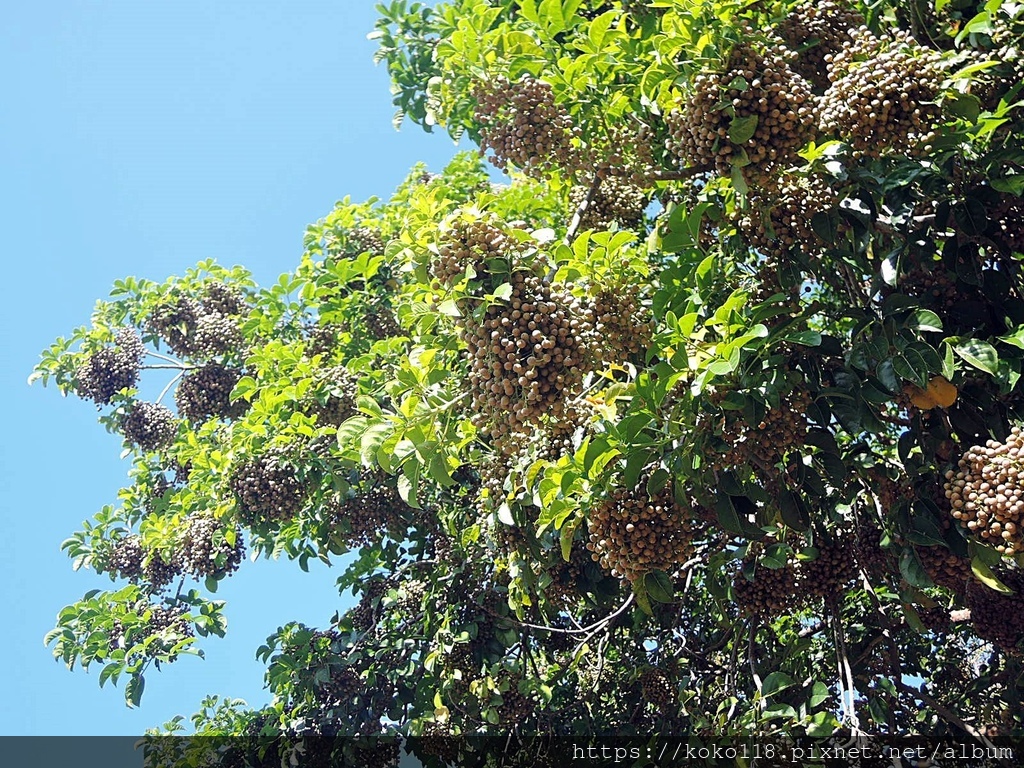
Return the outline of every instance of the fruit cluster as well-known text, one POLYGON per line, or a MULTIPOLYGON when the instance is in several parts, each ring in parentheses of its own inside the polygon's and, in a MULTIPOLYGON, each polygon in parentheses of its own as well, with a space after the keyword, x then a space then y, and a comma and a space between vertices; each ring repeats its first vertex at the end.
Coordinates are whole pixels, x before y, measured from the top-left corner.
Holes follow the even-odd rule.
POLYGON ((1014 426, 1005 444, 990 440, 983 446, 973 446, 961 457, 956 470, 948 470, 945 475, 944 490, 952 511, 952 516, 971 532, 1008 556, 1024 550, 1024 489, 1021 484, 1024 479, 1024 433, 1019 426, 1014 426))
MULTIPOLYGON (((159 604, 153 605, 144 603, 135 607, 135 612, 141 617, 150 614, 143 631, 147 635, 159 635, 159 641, 147 644, 146 653, 151 656, 167 653, 178 643, 185 639, 195 637, 192 625, 185 617, 185 607, 169 607, 159 604)), ((115 619, 108 635, 109 650, 125 649, 133 646, 143 639, 138 628, 129 631, 120 620, 115 619)), ((175 660, 177 654, 171 654, 170 661, 175 660)))
POLYGON ((202 296, 198 299, 183 294, 157 307, 149 316, 149 326, 168 346, 177 355, 204 359, 238 349, 242 340, 238 318, 249 310, 244 294, 238 288, 219 281, 213 281, 204 286, 202 296))
MULTIPOLYGON (((642 188, 631 181, 614 175, 607 175, 598 185, 581 216, 578 230, 607 230, 614 224, 623 229, 634 229, 643 223, 648 197, 642 188)), ((569 196, 569 210, 575 212, 586 199, 589 191, 587 186, 573 186, 569 196)))
POLYGON ((229 575, 237 570, 245 554, 245 547, 240 527, 235 526, 232 532, 233 543, 229 540, 223 525, 212 515, 204 513, 197 513, 188 518, 181 533, 178 551, 178 556, 183 570, 198 579, 211 578, 219 578, 229 575))
POLYGON ((797 151, 806 143, 814 127, 816 100, 809 83, 787 66, 787 54, 774 47, 761 53, 748 44, 735 47, 722 71, 699 73, 694 80, 694 90, 684 108, 669 113, 665 118, 670 134, 668 149, 689 165, 706 168, 728 176, 733 167, 741 167, 749 179, 765 179, 770 172, 795 160, 797 151))
POLYGON ((358 376, 352 373, 343 365, 319 369, 314 376, 315 383, 307 397, 307 411, 316 417, 318 424, 338 426, 356 414, 356 402, 358 395, 358 376))
POLYGON ((796 6, 776 29, 776 33, 799 55, 791 65, 793 69, 819 89, 824 91, 829 85, 827 70, 827 58, 839 52, 853 29, 861 27, 864 22, 863 16, 857 11, 847 7, 845 3, 824 0, 820 2, 802 2, 796 6))
POLYGON ((109 404, 114 395, 123 389, 134 387, 138 380, 144 349, 141 338, 133 328, 123 328, 117 333, 114 347, 105 347, 90 355, 76 370, 74 376, 74 390, 82 397, 92 400, 98 405, 109 404))
POLYGON ((748 244, 762 254, 778 258, 786 255, 794 246, 809 255, 819 254, 826 244, 822 243, 811 226, 812 217, 817 213, 829 211, 838 207, 839 199, 834 187, 821 177, 786 174, 779 179, 777 189, 751 190, 746 209, 737 210, 736 225, 748 244))
POLYGON ((684 509, 676 502, 670 485, 663 488, 652 497, 647 490, 647 484, 642 478, 635 489, 618 488, 591 509, 587 519, 589 534, 588 548, 592 553, 592 558, 613 575, 631 581, 653 571, 674 572, 694 554, 695 529, 684 509))
POLYGON ((502 443, 511 434, 521 432, 546 413, 557 417, 565 411, 566 398, 578 388, 594 357, 594 325, 591 313, 571 294, 520 270, 511 275, 512 292, 508 302, 489 305, 482 318, 468 317, 461 336, 467 344, 470 361, 469 383, 474 424, 504 450, 502 443))
POLYGON ((857 562, 854 553, 845 540, 838 538, 834 541, 818 546, 818 558, 800 564, 799 570, 800 592, 809 599, 822 599, 830 601, 842 596, 850 585, 856 578, 858 573, 857 562))
POLYGON ((173 412, 161 404, 139 401, 132 404, 120 419, 120 429, 126 440, 143 451, 154 451, 166 447, 172 443, 177 433, 177 423, 173 412))
POLYGON ((640 674, 639 681, 643 700, 657 708, 661 713, 666 713, 675 708, 678 702, 678 692, 671 676, 666 670, 659 667, 647 667, 640 674))
POLYGON ((580 133, 567 110, 555 102, 552 87, 545 82, 524 74, 518 81, 513 82, 503 77, 497 77, 477 84, 471 95, 476 106, 475 119, 480 128, 481 152, 492 151, 491 162, 502 170, 510 163, 528 175, 539 178, 554 167, 573 169, 581 164, 572 140, 580 133))
POLYGON ((301 510, 308 492, 283 448, 271 448, 263 454, 236 467, 230 478, 230 486, 237 498, 242 519, 248 523, 267 521, 283 521, 291 519, 301 510))
POLYGON ((595 296, 593 302, 593 312, 596 323, 596 336, 601 342, 599 350, 602 360, 607 363, 621 363, 644 354, 652 342, 654 326, 650 311, 642 302, 638 288, 633 284, 624 286, 603 288, 595 296))
POLYGON ((351 549, 369 545, 380 540, 383 536, 403 533, 409 525, 408 515, 409 507, 402 499, 396 488, 381 475, 375 475, 360 483, 356 494, 343 500, 335 498, 328 503, 327 509, 332 529, 351 549))
POLYGON ((1001 581, 1013 591, 1010 595, 993 590, 974 580, 968 582, 966 601, 969 608, 975 632, 979 637, 992 643, 1007 653, 1016 654, 1022 653, 1021 643, 1024 639, 1024 577, 1018 569, 999 574, 1001 581))
POLYGON ((961 557, 942 546, 916 546, 915 551, 925 570, 935 584, 956 593, 962 593, 968 583, 973 578, 970 562, 967 558, 961 557))
POLYGON ((819 123, 823 132, 841 137, 855 153, 877 158, 887 147, 901 152, 913 150, 930 132, 938 113, 935 103, 942 78, 939 53, 916 45, 908 34, 898 32, 890 41, 877 38, 864 27, 853 33, 840 52, 829 57, 829 78, 833 82, 822 98, 819 123))
POLYGON ((242 399, 232 401, 230 397, 232 391, 242 376, 242 370, 217 363, 211 363, 202 367, 187 371, 183 376, 175 391, 175 401, 180 415, 190 422, 197 424, 202 423, 211 418, 235 419, 246 411, 250 403, 242 399))
POLYGON ((781 397, 779 406, 768 409, 761 421, 756 425, 750 425, 738 418, 726 421, 722 436, 727 446, 715 463, 718 467, 729 468, 749 464, 763 470, 768 470, 782 460, 790 450, 803 446, 807 431, 806 410, 812 401, 809 394, 800 389, 795 389, 781 397))
POLYGON ((760 547, 752 547, 750 552, 744 559, 732 582, 733 595, 739 608, 744 615, 764 618, 772 618, 783 614, 793 609, 797 603, 797 573, 793 563, 789 561, 780 568, 769 568, 757 562, 760 547))
POLYGON ((1009 251, 1019 254, 1024 254, 1024 197, 1003 194, 995 210, 991 215, 996 231, 993 237, 1009 251))
POLYGON ((485 278, 488 273, 488 262, 495 259, 510 261, 516 242, 496 223, 483 218, 470 220, 458 218, 439 233, 437 258, 431 263, 431 272, 441 285, 450 287, 471 269, 475 278, 485 278))

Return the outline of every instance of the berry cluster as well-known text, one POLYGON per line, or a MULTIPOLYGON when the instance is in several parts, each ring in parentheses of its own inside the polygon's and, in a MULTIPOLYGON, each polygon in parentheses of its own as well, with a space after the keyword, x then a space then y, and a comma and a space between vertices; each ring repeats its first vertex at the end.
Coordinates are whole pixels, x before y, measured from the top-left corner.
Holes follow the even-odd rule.
POLYGON ((179 414, 189 421, 196 424, 204 422, 211 418, 237 418, 247 410, 249 403, 241 398, 233 402, 230 398, 231 392, 242 376, 241 369, 227 367, 218 363, 212 363, 185 373, 175 392, 175 399, 179 414))
POLYGON ((938 546, 916 546, 915 551, 925 570, 936 585, 957 593, 962 593, 967 583, 973 578, 970 561, 957 555, 944 547, 938 546))
POLYGON ((555 102, 551 85, 525 74, 520 80, 513 82, 502 76, 477 84, 471 95, 476 106, 475 121, 480 127, 481 152, 492 151, 491 162, 502 170, 510 163, 528 175, 539 178, 556 166, 572 170, 580 166, 581 162, 573 146, 573 139, 579 132, 567 110, 555 102))
POLYGON ((840 51, 844 42, 849 39, 851 31, 862 26, 865 20, 859 12, 849 8, 842 2, 824 0, 820 2, 803 2, 794 8, 777 28, 776 33, 793 49, 799 52, 799 56, 791 65, 796 72, 823 91, 829 86, 827 71, 827 57, 840 51))
POLYGON ((632 581, 651 571, 674 572, 693 555, 695 530, 685 511, 675 500, 671 486, 666 486, 652 498, 647 491, 647 484, 642 478, 636 489, 617 488, 604 500, 591 509, 587 519, 589 534, 588 548, 592 553, 592 558, 613 575, 632 581))
POLYGON ((647 667, 640 674, 639 681, 643 699, 648 703, 653 705, 661 712, 666 714, 678 704, 678 692, 671 676, 666 670, 659 667, 647 667))
POLYGON ((369 545, 380 540, 382 536, 399 534, 407 530, 409 507, 401 498, 396 488, 381 475, 376 475, 360 484, 360 491, 355 496, 342 500, 334 499, 328 505, 331 527, 350 547, 357 548, 369 545))
POLYGON ((806 437, 807 427, 805 412, 812 399, 804 390, 795 389, 781 398, 780 406, 768 409, 762 420, 756 425, 750 425, 739 419, 727 421, 722 435, 727 447, 715 464, 722 468, 728 468, 750 464, 763 470, 775 466, 792 449, 802 446, 806 437))
POLYGON ((1024 254, 1024 197, 1003 194, 998 204, 990 217, 994 224, 996 231, 993 237, 1009 251, 1019 254, 1024 254))
POLYGON ((315 383, 308 398, 308 412, 316 417, 318 424, 338 426, 356 414, 356 401, 358 394, 358 377, 342 365, 319 369, 315 376, 315 383))
POLYGON ((739 608, 745 615, 766 618, 772 618, 783 614, 794 608, 797 602, 797 572, 792 562, 787 562, 783 567, 774 569, 766 567, 756 562, 759 548, 752 546, 751 551, 743 561, 732 582, 733 595, 739 608))
POLYGON ((486 277, 488 273, 488 262, 495 259, 502 259, 510 262, 516 243, 509 235, 493 222, 483 219, 468 220, 459 218, 441 231, 438 244, 438 255, 431 265, 432 275, 444 286, 450 287, 471 268, 476 278, 486 277))
MULTIPOLYGON (((159 635, 159 641, 147 644, 146 653, 151 656, 155 656, 166 653, 178 643, 185 639, 195 637, 192 625, 185 617, 186 608, 182 607, 168 607, 161 605, 152 605, 144 603, 135 607, 135 611, 140 617, 148 613, 149 617, 142 632, 149 636, 159 635)), ((110 650, 123 649, 133 646, 143 638, 139 635, 140 629, 133 630, 130 634, 122 622, 116 618, 108 636, 108 642, 110 650)), ((175 660, 177 654, 171 654, 170 661, 175 660)))
POLYGON ((819 546, 818 558, 799 564, 800 592, 809 599, 824 599, 828 601, 841 597, 849 586, 857 577, 857 562, 853 552, 845 540, 837 539, 835 541, 819 546))
POLYGON ((376 340, 398 337, 405 334, 396 317, 390 302, 384 296, 373 296, 366 302, 363 321, 371 337, 376 340))
POLYGON ((172 443, 177 433, 177 423, 172 410, 162 405, 143 401, 139 401, 132 404, 120 419, 120 429, 126 440, 143 451, 154 451, 166 447, 172 443))
POLYGON ((643 304, 636 286, 627 285, 616 288, 604 288, 594 297, 593 310, 596 322, 596 335, 599 341, 599 351, 604 362, 620 363, 641 355, 648 349, 652 341, 654 326, 650 311, 643 304))
POLYGON ((1006 594, 990 589, 984 585, 973 580, 968 584, 966 600, 975 632, 979 637, 992 643, 1007 653, 1018 654, 1022 653, 1021 643, 1024 639, 1024 577, 1018 569, 999 574, 1001 581, 1014 592, 1006 594))
POLYGON ((342 335, 346 330, 344 325, 337 323, 326 323, 316 325, 309 329, 306 341, 306 356, 311 357, 318 355, 329 358, 338 346, 342 335))
POLYGON ((172 556, 167 561, 160 551, 147 551, 142 545, 140 537, 135 533, 113 541, 107 550, 97 555, 97 570, 113 573, 120 577, 136 583, 145 581, 154 592, 162 589, 181 573, 180 565, 176 557, 172 556))
POLYGON ((861 525, 858 531, 855 553, 858 564, 861 570, 872 578, 883 579, 891 570, 891 563, 888 555, 881 545, 883 535, 882 530, 869 522, 861 525))
POLYGON ((787 174, 781 177, 776 190, 751 190, 746 209, 737 210, 736 226, 748 244, 766 256, 783 257, 795 246, 807 253, 819 253, 826 244, 822 243, 810 225, 814 214, 838 208, 839 200, 834 187, 821 177, 814 176, 808 177, 787 174))
POLYGON ((1024 550, 1024 433, 1020 427, 1014 426, 1005 444, 990 440, 983 446, 973 446, 961 457, 956 471, 948 470, 945 475, 944 491, 952 510, 952 516, 971 532, 977 535, 1003 553, 1009 556, 1024 550))
MULTIPOLYGON (((588 203, 580 218, 579 230, 605 230, 615 224, 624 229, 634 229, 643 223, 648 197, 642 188, 631 181, 610 174, 601 181, 588 203)), ((587 186, 573 186, 569 196, 569 211, 576 211, 585 200, 589 191, 587 186)))
POLYGON ((564 412, 566 397, 576 390, 593 361, 593 318, 571 294, 522 271, 511 275, 512 293, 507 304, 490 304, 481 319, 468 318, 462 336, 467 345, 471 369, 469 378, 474 424, 499 444, 511 434, 523 431, 546 413, 558 417, 564 412))
POLYGON ((901 293, 921 299, 924 305, 945 316, 962 297, 957 285, 956 277, 939 268, 933 270, 922 266, 916 266, 899 276, 897 284, 901 293))
POLYGON ((294 467, 288 460, 283 448, 272 448, 259 457, 250 460, 237 467, 232 474, 230 481, 231 488, 238 500, 242 518, 249 524, 264 521, 284 521, 293 518, 301 509, 305 501, 307 492, 294 467))
POLYGON ((357 226, 348 231, 345 236, 346 243, 345 252, 350 255, 356 256, 362 253, 368 253, 374 256, 384 255, 385 244, 380 232, 374 229, 363 226, 357 226))
POLYGON ((918 46, 906 33, 897 33, 893 40, 886 42, 876 37, 864 27, 855 31, 839 53, 829 57, 829 77, 833 84, 822 97, 819 123, 822 131, 842 137, 856 153, 877 158, 886 147, 905 152, 913 149, 929 133, 939 111, 934 104, 942 78, 939 53, 918 46))
POLYGON ((178 556, 183 570, 198 579, 209 578, 217 579, 229 575, 237 570, 245 554, 245 549, 241 529, 236 525, 233 530, 234 544, 229 541, 223 526, 214 516, 204 513, 199 513, 188 518, 182 531, 179 543, 178 556))
POLYGON ((723 71, 698 74, 694 82, 694 91, 683 110, 669 113, 665 119, 671 135, 667 148, 688 164, 711 168, 726 176, 736 164, 753 178, 763 178, 774 169, 795 160, 797 150, 806 143, 814 127, 816 100, 809 83, 789 67, 782 51, 771 48, 763 54, 744 44, 734 49, 723 71))
POLYGON ((114 395, 123 389, 134 387, 138 380, 144 349, 141 339, 134 329, 124 328, 117 333, 114 347, 105 347, 92 354, 76 369, 74 377, 74 389, 80 396, 92 400, 99 405, 109 404, 114 395))
POLYGON ((182 295, 156 308, 149 317, 149 326, 168 346, 177 355, 204 359, 236 350, 241 346, 242 340, 238 317, 248 311, 249 307, 242 292, 237 288, 221 282, 210 282, 204 288, 200 299, 182 295))

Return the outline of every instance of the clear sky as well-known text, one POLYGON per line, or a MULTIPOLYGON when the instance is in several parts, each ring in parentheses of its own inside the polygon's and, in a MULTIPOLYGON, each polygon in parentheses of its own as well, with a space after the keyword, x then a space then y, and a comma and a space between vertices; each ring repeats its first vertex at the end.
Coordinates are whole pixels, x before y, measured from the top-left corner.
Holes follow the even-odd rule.
POLYGON ((313 563, 309 575, 290 562, 247 563, 217 594, 228 601, 229 638, 202 640, 208 659, 185 658, 149 676, 141 710, 126 709, 121 688, 98 688, 97 673, 69 673, 41 642, 60 608, 92 588, 112 585, 106 577, 74 572, 58 545, 114 496, 127 474, 117 438, 102 431, 92 405, 25 382, 42 348, 88 319, 95 300, 106 295, 115 279, 131 274, 161 280, 204 258, 248 266, 262 283, 298 264, 304 226, 328 213, 337 199, 388 195, 418 159, 439 171, 456 150, 443 134, 429 136, 412 124, 394 132, 386 71, 370 61, 375 45, 365 39, 376 17, 370 0, 210 2, 38 0, 6 5, 0 33, 0 248, 6 294, 0 306, 4 432, 0 447, 3 534, 0 538, 0 735, 137 735, 179 713, 189 715, 208 692, 236 696, 258 705, 268 700, 254 651, 280 624, 292 619, 323 625, 343 602, 333 587, 336 574, 313 563))

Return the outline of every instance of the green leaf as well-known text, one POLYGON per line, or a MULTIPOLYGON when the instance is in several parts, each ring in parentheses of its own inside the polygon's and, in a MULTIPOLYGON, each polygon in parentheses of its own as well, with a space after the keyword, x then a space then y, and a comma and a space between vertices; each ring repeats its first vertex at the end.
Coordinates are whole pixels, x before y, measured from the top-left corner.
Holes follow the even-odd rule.
POLYGON ((786 335, 782 340, 799 344, 805 346, 816 347, 821 344, 822 337, 820 333, 816 331, 809 331, 809 330, 786 335))
POLYGON ((826 685, 816 680, 812 686, 811 695, 809 699, 809 707, 813 709, 821 705, 827 701, 831 695, 830 691, 826 685))
POLYGON ((780 671, 770 673, 764 680, 761 689, 762 695, 766 697, 774 695, 795 685, 796 681, 789 675, 780 671))
POLYGON ((751 115, 741 118, 733 118, 728 129, 728 136, 730 141, 735 144, 740 145, 744 144, 754 136, 757 128, 759 119, 757 115, 751 115))
POLYGON ((943 331, 941 319, 936 312, 926 309, 918 309, 913 311, 904 324, 904 327, 914 330, 939 332, 943 331))
POLYGON ((662 571, 654 571, 645 574, 643 578, 646 591, 649 596, 654 600, 660 603, 670 603, 674 602, 674 586, 670 577, 662 571))
POLYGON ((126 685, 125 690, 125 696, 126 704, 131 708, 139 706, 145 687, 145 677, 141 674, 133 674, 126 685))
POLYGON ((934 583, 921 563, 915 551, 908 547, 903 553, 899 565, 901 573, 907 582, 912 586, 924 588, 934 586, 934 583))
POLYGON ((976 556, 971 561, 971 568, 975 577, 987 587, 998 592, 1006 594, 1013 594, 1013 590, 1008 587, 999 580, 989 565, 984 562, 980 557, 976 556))
POLYGON ((954 350, 959 356, 971 365, 994 376, 998 371, 999 357, 997 351, 990 343, 977 339, 968 339, 954 344, 954 350))
POLYGON ((786 566, 788 561, 789 548, 785 545, 776 543, 769 547, 759 561, 761 565, 772 570, 777 570, 786 566))

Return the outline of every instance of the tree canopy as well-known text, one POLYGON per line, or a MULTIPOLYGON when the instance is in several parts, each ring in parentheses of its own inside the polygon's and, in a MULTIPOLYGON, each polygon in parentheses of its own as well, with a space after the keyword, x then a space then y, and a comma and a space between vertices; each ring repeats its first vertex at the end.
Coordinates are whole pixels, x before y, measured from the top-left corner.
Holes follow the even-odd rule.
POLYGON ((707 765, 773 764, 836 746, 915 737, 929 744, 966 743, 1009 765, 1024 739, 1024 395, 1024 198, 1023 5, 1007 0, 748 2, 737 0, 454 0, 434 6, 394 0, 372 32, 392 79, 397 120, 471 139, 480 152, 459 154, 439 175, 417 166, 389 200, 344 201, 307 231, 302 262, 272 285, 258 287, 244 269, 205 262, 162 283, 125 277, 84 326, 46 350, 34 376, 97 404, 104 427, 123 435, 132 470, 119 496, 62 544, 77 566, 109 574, 114 585, 64 607, 46 641, 69 667, 96 667, 137 706, 147 675, 225 632, 217 582, 245 569, 245 555, 346 562, 337 584, 359 603, 313 627, 287 622, 259 650, 274 703, 256 712, 233 698, 208 698, 191 721, 198 741, 159 739, 186 729, 180 718, 151 733, 161 765, 393 765, 406 750, 428 765, 549 764, 567 744, 631 746, 635 765, 657 764, 660 745, 758 747, 727 758, 696 754, 707 765), (493 183, 486 162, 506 175, 493 183))

